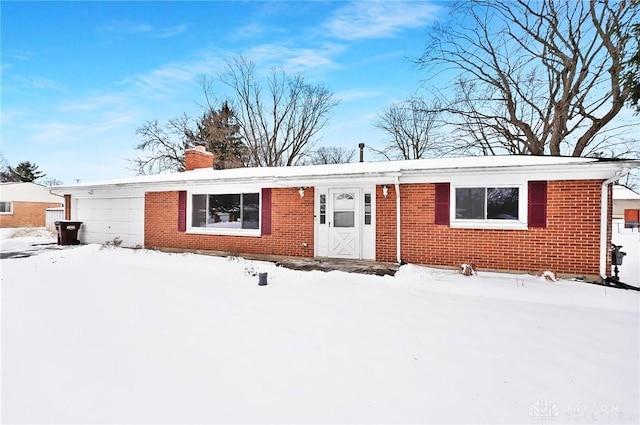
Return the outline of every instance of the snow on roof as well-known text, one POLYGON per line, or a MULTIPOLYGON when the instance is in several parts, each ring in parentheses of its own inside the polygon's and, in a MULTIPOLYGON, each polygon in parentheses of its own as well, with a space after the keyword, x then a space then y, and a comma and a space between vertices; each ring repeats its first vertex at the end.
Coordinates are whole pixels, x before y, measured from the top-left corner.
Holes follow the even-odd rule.
MULTIPOLYGON (((300 179, 318 177, 326 177, 373 176, 381 174, 387 174, 407 172, 433 172, 457 169, 485 169, 530 167, 567 166, 581 164, 594 164, 613 161, 594 158, 547 156, 515 155, 487 156, 443 158, 412 160, 315 165, 280 167, 252 167, 218 170, 210 168, 196 169, 191 171, 140 176, 104 181, 82 183, 58 186, 58 188, 66 188, 131 184, 165 183, 173 183, 187 181, 222 180, 289 179, 300 179)), ((639 160, 636 166, 640 166, 639 160)))
POLYGON ((627 187, 623 185, 613 185, 613 199, 622 200, 640 200, 640 194, 639 194, 627 187))

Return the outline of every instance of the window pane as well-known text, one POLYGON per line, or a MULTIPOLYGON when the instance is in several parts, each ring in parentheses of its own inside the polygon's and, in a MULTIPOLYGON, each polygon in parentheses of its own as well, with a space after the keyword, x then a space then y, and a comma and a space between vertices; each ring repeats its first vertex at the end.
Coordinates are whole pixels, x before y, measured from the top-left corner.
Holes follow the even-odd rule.
POLYGON ((191 223, 192 227, 206 227, 207 214, 206 205, 206 199, 207 195, 192 195, 192 221, 191 223))
POLYGON ((334 200, 334 209, 341 210, 355 210, 355 201, 354 197, 352 193, 340 193, 335 195, 334 200))
POLYGON ((325 224, 326 222, 326 195, 324 194, 320 194, 319 199, 320 197, 320 224, 325 224))
POLYGON ((334 214, 334 227, 354 227, 354 218, 355 214, 354 211, 335 211, 334 214))
POLYGON ((209 195, 209 220, 208 227, 221 228, 241 228, 240 215, 240 194, 227 194, 223 195, 209 195))
POLYGON ((519 188, 487 188, 487 218, 489 219, 518 220, 519 188))
POLYGON ((485 219, 485 188, 456 188, 456 218, 461 219, 485 219))
POLYGON ((364 196, 364 224, 366 225, 370 225, 371 223, 371 215, 372 211, 371 198, 371 194, 369 193, 365 193, 364 196))
POLYGON ((259 219, 260 215, 259 210, 259 193, 251 193, 247 194, 242 194, 242 229, 259 229, 259 219))

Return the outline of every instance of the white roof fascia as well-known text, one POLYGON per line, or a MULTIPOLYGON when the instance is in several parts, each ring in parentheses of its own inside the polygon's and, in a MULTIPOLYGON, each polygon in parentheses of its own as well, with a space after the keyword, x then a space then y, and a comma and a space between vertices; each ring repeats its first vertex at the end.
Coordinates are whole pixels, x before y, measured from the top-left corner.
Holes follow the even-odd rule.
MULTIPOLYGON (((510 166, 472 169, 468 168, 450 169, 446 170, 420 171, 413 170, 403 172, 400 183, 433 183, 446 182, 452 178, 461 177, 484 177, 499 176, 507 182, 510 176, 518 177, 519 179, 552 181, 557 180, 604 180, 612 177, 626 167, 620 162, 596 162, 588 164, 576 164, 545 166, 510 166)), ((636 163, 633 167, 639 167, 640 163, 636 163)))
POLYGON ((99 188, 104 189, 139 188, 145 191, 180 190, 190 186, 244 184, 256 184, 262 187, 287 187, 344 184, 346 179, 350 184, 393 184, 395 177, 400 176, 400 183, 423 183, 447 181, 451 176, 502 175, 515 174, 541 180, 607 179, 625 167, 633 168, 640 167, 640 160, 602 161, 590 158, 542 157, 516 157, 500 157, 451 158, 370 163, 333 164, 329 165, 288 167, 260 167, 225 170, 199 169, 187 172, 136 177, 109 181, 55 187, 53 192, 63 194, 68 193, 72 194, 99 188))

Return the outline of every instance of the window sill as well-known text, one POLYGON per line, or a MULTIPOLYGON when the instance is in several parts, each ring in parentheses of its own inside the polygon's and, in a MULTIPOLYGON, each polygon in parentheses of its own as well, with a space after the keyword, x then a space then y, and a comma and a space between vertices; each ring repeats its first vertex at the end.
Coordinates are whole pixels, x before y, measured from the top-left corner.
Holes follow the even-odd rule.
POLYGON ((223 229, 201 228, 190 228, 185 232, 188 234, 209 235, 232 236, 257 237, 261 237, 261 231, 258 229, 223 229))
POLYGON ((519 221, 493 220, 453 220, 450 224, 450 228, 471 229, 485 229, 508 230, 527 230, 528 228, 527 224, 519 221))
POLYGON ((0 212, 0 215, 13 215, 13 212, 0 212))

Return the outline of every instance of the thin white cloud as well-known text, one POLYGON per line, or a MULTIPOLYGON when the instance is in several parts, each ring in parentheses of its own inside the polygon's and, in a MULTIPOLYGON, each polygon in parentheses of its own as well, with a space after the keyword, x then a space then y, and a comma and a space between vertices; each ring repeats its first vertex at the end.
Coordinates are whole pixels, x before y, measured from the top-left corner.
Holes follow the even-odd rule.
POLYGON ((123 84, 133 86, 137 92, 148 93, 149 95, 162 97, 167 93, 176 90, 176 84, 188 82, 196 82, 199 76, 203 74, 213 74, 222 63, 220 56, 210 55, 205 54, 199 56, 191 61, 170 63, 156 69, 143 74, 139 74, 126 79, 123 84))
POLYGON ((30 52, 20 51, 12 51, 6 52, 2 52, 1 56, 4 58, 14 59, 17 60, 26 61, 30 60, 30 59, 32 55, 30 52))
POLYGON ((31 84, 34 88, 41 89, 46 89, 56 91, 65 91, 66 87, 65 85, 56 81, 43 77, 33 77, 31 80, 31 84))
POLYGON ((236 40, 244 40, 254 38, 261 35, 265 33, 265 29, 263 25, 255 23, 250 23, 237 28, 230 34, 230 38, 236 40))
POLYGON ((50 122, 46 123, 40 123, 35 125, 35 132, 26 139, 27 141, 48 143, 55 144, 59 143, 64 140, 68 140, 69 138, 73 138, 83 131, 83 126, 79 124, 73 124, 58 122, 50 122))
POLYGON ((349 40, 372 38, 385 38, 392 37, 405 29, 417 28, 427 25, 435 19, 441 7, 432 3, 421 1, 411 1, 407 2, 395 1, 356 1, 338 10, 324 23, 323 28, 330 36, 340 39, 349 40))
POLYGON ((62 83, 45 77, 41 77, 37 76, 35 77, 19 76, 14 79, 19 84, 28 87, 31 89, 42 89, 55 91, 60 92, 66 91, 66 86, 62 83))
POLYGON ((253 47, 242 54, 252 60, 264 70, 272 66, 283 68, 287 73, 317 73, 324 70, 331 69, 335 69, 340 67, 333 59, 336 55, 343 51, 345 47, 333 44, 328 44, 315 48, 292 48, 279 44, 265 44, 253 47))
POLYGON ((143 34, 149 35, 156 38, 169 38, 184 33, 190 27, 186 24, 182 24, 165 28, 158 28, 146 23, 134 23, 126 21, 112 21, 103 27, 104 30, 115 33, 120 34, 134 35, 143 34))
POLYGON ((353 89, 349 90, 345 90, 337 92, 335 96, 344 102, 356 101, 364 99, 372 98, 378 96, 379 96, 379 92, 373 90, 359 89, 353 89))
POLYGON ((111 32, 129 34, 134 34, 147 33, 153 31, 153 26, 146 24, 138 24, 125 21, 121 21, 113 20, 103 27, 104 29, 111 32))
POLYGON ((125 103, 127 100, 127 95, 122 93, 110 93, 105 95, 90 96, 81 100, 68 100, 63 102, 58 109, 63 112, 88 112, 100 110, 107 107, 111 107, 125 103))
POLYGON ((169 38, 180 34, 186 31, 188 31, 187 30, 189 26, 185 24, 181 24, 183 25, 179 25, 172 27, 160 30, 157 31, 153 36, 157 38, 169 38))

